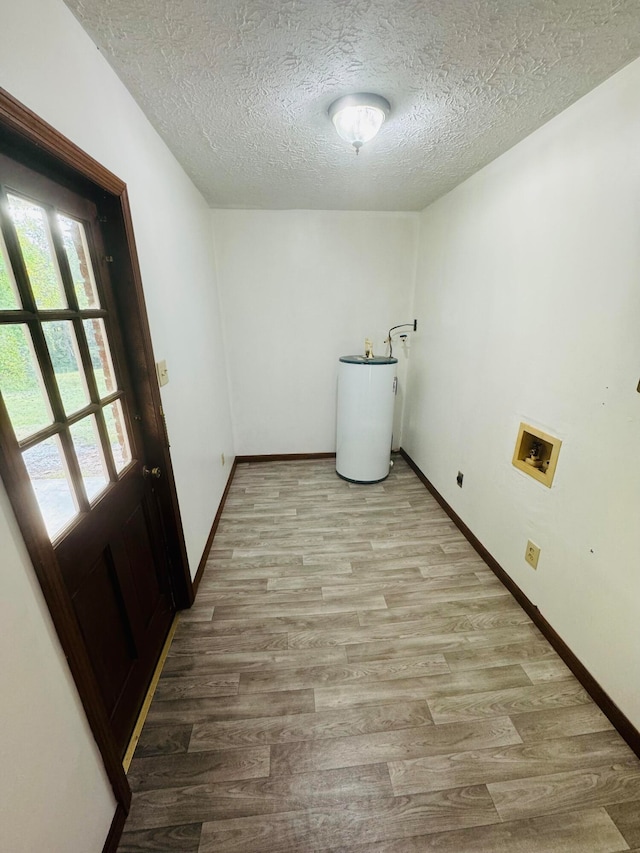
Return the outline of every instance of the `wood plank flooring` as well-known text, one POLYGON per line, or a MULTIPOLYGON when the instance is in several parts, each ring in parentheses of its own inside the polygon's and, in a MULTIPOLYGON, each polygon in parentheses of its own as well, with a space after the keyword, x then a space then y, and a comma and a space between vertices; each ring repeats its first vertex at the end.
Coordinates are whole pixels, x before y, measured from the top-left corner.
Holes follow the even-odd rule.
POLYGON ((400 457, 385 482, 367 487, 349 484, 336 477, 333 460, 239 464, 193 609, 182 617, 129 772, 134 801, 119 848, 120 853, 314 853, 610 853, 640 849, 640 763, 525 614, 451 522, 400 457))

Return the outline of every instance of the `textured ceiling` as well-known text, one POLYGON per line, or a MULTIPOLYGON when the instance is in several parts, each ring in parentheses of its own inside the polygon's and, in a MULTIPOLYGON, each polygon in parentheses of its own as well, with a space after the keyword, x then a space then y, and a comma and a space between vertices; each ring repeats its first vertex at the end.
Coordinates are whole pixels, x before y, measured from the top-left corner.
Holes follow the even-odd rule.
POLYGON ((104 54, 212 207, 419 210, 487 163, 640 54, 640 4, 635 0, 302 0, 64 0, 104 54), (378 137, 363 148, 359 156, 336 135, 327 115, 328 105, 341 94, 373 90, 390 100, 392 112, 378 137))

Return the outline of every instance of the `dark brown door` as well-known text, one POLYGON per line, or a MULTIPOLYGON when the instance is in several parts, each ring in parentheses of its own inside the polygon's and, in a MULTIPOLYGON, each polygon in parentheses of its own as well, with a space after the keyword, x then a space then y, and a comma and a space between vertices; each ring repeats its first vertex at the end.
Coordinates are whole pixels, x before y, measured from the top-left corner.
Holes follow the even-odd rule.
POLYGON ((27 491, 20 503, 40 514, 42 535, 51 541, 119 749, 123 754, 175 610, 161 514, 155 490, 162 474, 145 452, 138 403, 120 333, 116 282, 109 281, 110 260, 104 249, 97 209, 93 201, 0 154, 0 437, 4 452, 14 458, 17 483, 6 483, 8 490, 27 491))

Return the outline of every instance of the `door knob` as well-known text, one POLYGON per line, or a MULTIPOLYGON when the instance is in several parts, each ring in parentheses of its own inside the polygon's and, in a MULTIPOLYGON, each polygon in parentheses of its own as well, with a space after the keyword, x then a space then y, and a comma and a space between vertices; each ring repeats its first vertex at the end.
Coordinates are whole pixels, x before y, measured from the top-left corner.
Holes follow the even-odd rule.
POLYGON ((150 477, 157 479, 161 477, 161 467, 154 467, 150 468, 145 465, 142 470, 143 477, 147 478, 150 477))

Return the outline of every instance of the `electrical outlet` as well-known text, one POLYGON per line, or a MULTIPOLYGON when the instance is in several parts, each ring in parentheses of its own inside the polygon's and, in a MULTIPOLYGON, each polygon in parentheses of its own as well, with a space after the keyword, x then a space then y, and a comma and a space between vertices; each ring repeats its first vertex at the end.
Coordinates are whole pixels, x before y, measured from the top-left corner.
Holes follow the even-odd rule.
POLYGON ((463 473, 459 471, 456 478, 457 485, 461 488, 462 488, 463 484, 463 477, 464 477, 463 473))
POLYGON ((221 453, 221 465, 224 466, 225 464, 225 457, 224 453, 221 453))
POLYGON ((532 568, 537 569, 540 552, 540 548, 529 540, 527 543, 525 554, 525 558, 526 562, 530 564, 532 568))

